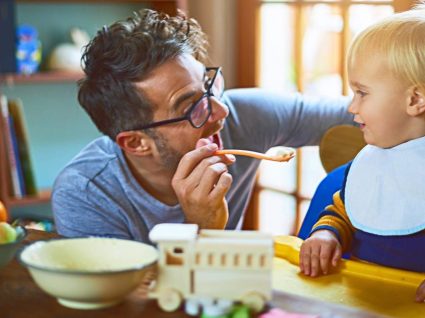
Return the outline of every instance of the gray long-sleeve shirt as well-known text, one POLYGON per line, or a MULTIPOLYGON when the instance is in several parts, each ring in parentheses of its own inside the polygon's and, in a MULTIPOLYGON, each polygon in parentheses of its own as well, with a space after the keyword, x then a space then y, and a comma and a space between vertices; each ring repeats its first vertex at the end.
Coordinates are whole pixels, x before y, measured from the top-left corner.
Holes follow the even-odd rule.
MULTIPOLYGON (((130 239, 147 242, 149 230, 157 223, 183 223, 184 213, 179 205, 169 206, 159 201, 146 192, 138 183, 132 174, 119 147, 107 137, 101 137, 89 144, 64 168, 57 178, 53 187, 52 202, 55 221, 59 233, 65 236, 106 236, 130 239)), ((259 89, 236 89, 227 91, 223 98, 224 103, 228 105, 230 112, 221 134, 224 148, 244 149, 264 152, 272 147, 281 145, 295 147, 317 144, 325 131, 336 124, 352 124, 352 116, 347 111, 349 100, 345 98, 330 99, 307 98, 298 94, 282 95, 259 89)), ((238 157, 236 163, 228 167, 234 181, 226 196, 229 208, 229 218, 226 229, 236 229, 240 227, 255 179, 256 172, 260 162, 252 158, 238 157)))

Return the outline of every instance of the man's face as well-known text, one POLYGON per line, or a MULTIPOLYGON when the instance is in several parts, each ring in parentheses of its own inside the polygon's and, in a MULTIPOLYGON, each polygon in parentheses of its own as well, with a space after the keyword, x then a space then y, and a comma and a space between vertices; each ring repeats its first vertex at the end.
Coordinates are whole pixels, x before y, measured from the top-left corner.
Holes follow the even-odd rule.
MULTIPOLYGON (((156 107, 153 119, 153 122, 179 117, 186 113, 192 104, 198 100, 205 91, 205 67, 190 55, 182 55, 167 62, 153 70, 151 74, 144 80, 136 85, 141 88, 146 96, 156 107)), ((195 128, 187 121, 183 121, 154 128, 152 136, 155 142, 157 152, 164 167, 175 170, 183 155, 192 150, 195 149, 197 141, 201 138, 207 138, 221 146, 221 142, 218 132, 222 129, 224 121, 228 114, 228 107, 212 96, 211 100, 212 112, 205 125, 200 128, 195 128)))

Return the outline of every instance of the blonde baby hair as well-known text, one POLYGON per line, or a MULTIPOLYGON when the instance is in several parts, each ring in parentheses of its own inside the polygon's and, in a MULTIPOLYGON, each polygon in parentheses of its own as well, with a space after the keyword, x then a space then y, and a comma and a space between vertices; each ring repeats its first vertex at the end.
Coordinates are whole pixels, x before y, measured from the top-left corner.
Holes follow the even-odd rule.
POLYGON ((357 36, 351 45, 348 53, 347 64, 348 68, 353 67, 356 59, 360 56, 369 56, 373 57, 377 56, 385 62, 391 73, 396 77, 404 81, 409 85, 416 86, 425 93, 425 4, 422 3, 417 5, 411 10, 395 14, 376 23, 368 27, 357 36))

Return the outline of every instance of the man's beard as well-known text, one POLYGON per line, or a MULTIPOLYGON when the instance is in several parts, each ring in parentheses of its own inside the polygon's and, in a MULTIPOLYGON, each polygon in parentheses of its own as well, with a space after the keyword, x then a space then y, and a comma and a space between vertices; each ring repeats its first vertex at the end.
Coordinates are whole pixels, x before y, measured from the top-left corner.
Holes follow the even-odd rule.
POLYGON ((160 164, 165 168, 169 170, 176 171, 179 163, 183 155, 179 153, 174 149, 170 147, 165 137, 161 133, 157 132, 152 132, 150 134, 154 141, 161 158, 160 164))

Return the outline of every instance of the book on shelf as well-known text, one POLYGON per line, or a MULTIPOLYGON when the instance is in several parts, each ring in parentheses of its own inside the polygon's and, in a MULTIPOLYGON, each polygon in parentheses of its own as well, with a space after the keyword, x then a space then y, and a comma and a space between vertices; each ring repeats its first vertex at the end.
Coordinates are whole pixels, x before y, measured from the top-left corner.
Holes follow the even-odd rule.
POLYGON ((4 95, 0 95, 0 105, 3 123, 4 130, 3 135, 5 139, 6 151, 6 155, 10 169, 10 176, 12 188, 12 195, 18 198, 23 197, 25 193, 23 177, 22 169, 20 165, 20 160, 18 150, 16 134, 14 128, 13 118, 10 116, 7 97, 4 95))
POLYGON ((10 181, 12 190, 11 192, 12 196, 19 198, 26 195, 37 195, 37 189, 30 156, 28 133, 22 103, 20 99, 8 99, 3 94, 1 97, 1 111, 4 124, 4 132, 7 158, 10 166, 10 181))
POLYGON ((17 137, 18 151, 22 169, 25 187, 25 191, 26 195, 33 195, 37 194, 37 189, 31 161, 30 153, 28 132, 24 114, 23 105, 21 100, 17 98, 18 99, 9 99, 8 104, 9 113, 13 119, 16 136, 17 137))

